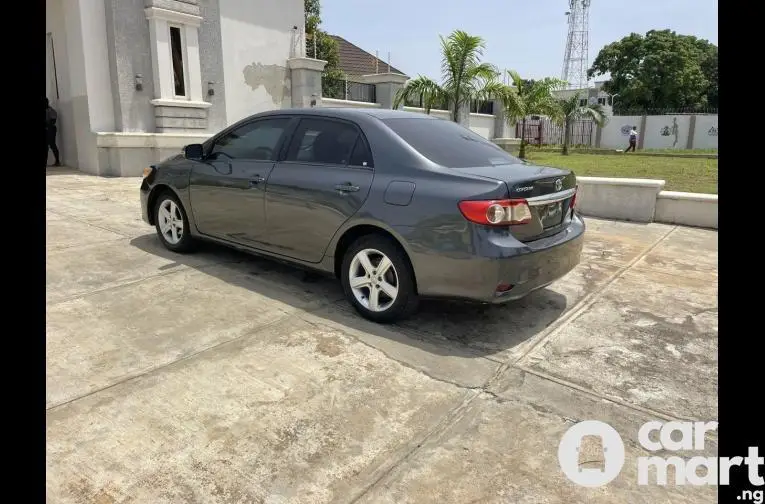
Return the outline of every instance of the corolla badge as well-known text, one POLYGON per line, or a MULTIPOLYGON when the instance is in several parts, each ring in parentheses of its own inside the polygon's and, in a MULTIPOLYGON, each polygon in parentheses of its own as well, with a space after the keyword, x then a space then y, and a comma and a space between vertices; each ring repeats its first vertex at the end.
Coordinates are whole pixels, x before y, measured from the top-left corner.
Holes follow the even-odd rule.
POLYGON ((562 188, 562 179, 557 179, 555 182, 555 189, 556 191, 560 191, 562 188))

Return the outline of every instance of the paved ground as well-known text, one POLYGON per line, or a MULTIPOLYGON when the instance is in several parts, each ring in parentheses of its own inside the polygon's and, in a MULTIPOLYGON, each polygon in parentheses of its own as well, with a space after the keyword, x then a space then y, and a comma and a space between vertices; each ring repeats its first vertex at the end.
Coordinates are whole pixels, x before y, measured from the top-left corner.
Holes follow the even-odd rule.
MULTIPOLYGON (((561 281, 514 304, 495 308, 426 302, 418 316, 400 325, 384 327, 365 322, 350 310, 336 281, 308 277, 287 267, 212 246, 185 257, 162 250, 153 230, 140 220, 137 179, 103 179, 61 170, 47 173, 47 490, 50 503, 319 503, 323 502, 444 503, 493 502, 521 503, 714 502, 717 495, 710 488, 637 486, 636 457, 649 454, 637 443, 637 428, 649 419, 717 419, 717 233, 689 228, 589 220, 584 262, 561 281), (563 433, 578 420, 599 419, 615 427, 625 440, 627 461, 618 479, 596 491, 576 486, 564 477, 557 463, 557 447, 563 433)), ((704 455, 716 455, 716 436, 711 436, 704 455)))

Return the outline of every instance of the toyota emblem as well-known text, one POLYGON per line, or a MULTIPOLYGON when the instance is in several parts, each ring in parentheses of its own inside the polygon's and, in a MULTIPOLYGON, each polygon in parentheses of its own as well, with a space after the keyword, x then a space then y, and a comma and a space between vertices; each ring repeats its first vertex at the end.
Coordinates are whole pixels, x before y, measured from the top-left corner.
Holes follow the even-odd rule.
POLYGON ((560 191, 561 190, 563 185, 562 183, 562 179, 557 179, 555 182, 555 189, 556 191, 560 191))

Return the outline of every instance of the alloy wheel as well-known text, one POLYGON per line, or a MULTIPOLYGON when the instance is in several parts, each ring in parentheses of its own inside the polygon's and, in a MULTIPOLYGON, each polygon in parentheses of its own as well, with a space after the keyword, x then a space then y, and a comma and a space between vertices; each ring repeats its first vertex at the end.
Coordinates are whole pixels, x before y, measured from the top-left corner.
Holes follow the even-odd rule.
POLYGON ((158 213, 159 227, 164 239, 171 245, 175 245, 179 243, 183 237, 184 227, 184 221, 183 216, 179 207, 172 199, 166 199, 161 204, 158 213))
POLYGON ((383 312, 392 306, 398 297, 399 287, 398 273, 390 259, 384 253, 372 248, 359 251, 353 258, 350 265, 349 282, 353 294, 358 302, 367 309, 374 312, 383 312))

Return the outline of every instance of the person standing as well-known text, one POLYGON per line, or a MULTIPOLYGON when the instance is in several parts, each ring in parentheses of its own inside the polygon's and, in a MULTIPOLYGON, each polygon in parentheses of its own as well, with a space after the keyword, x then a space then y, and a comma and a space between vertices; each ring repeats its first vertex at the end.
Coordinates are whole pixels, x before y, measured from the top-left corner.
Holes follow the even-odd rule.
POLYGON ((46 112, 46 124, 45 128, 46 138, 46 166, 47 164, 48 149, 53 152, 55 160, 54 166, 61 166, 59 150, 56 143, 57 128, 56 124, 57 120, 57 113, 50 105, 49 100, 46 96, 45 100, 46 112))
POLYGON ((626 148, 625 153, 630 151, 635 152, 636 148, 637 140, 637 131, 636 126, 633 126, 629 133, 629 145, 627 149, 626 148))

